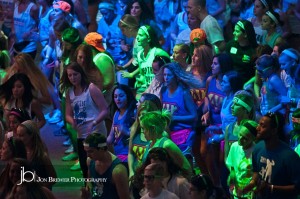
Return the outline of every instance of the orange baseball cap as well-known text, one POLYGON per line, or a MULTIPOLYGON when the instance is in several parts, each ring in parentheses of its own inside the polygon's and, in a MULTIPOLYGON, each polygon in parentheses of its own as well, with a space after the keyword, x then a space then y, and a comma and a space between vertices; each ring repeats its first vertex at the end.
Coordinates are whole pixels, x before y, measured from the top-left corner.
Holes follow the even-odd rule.
POLYGON ((85 43, 94 47, 99 51, 101 52, 105 51, 102 41, 103 38, 102 35, 96 32, 90 32, 92 33, 88 33, 84 39, 84 41, 85 43))
POLYGON ((190 41, 193 43, 201 43, 205 41, 207 37, 205 31, 202 29, 199 28, 192 30, 190 34, 190 41))
POLYGON ((71 9, 71 8, 70 4, 64 1, 58 1, 53 3, 53 8, 58 8, 65 12, 70 13, 71 9))

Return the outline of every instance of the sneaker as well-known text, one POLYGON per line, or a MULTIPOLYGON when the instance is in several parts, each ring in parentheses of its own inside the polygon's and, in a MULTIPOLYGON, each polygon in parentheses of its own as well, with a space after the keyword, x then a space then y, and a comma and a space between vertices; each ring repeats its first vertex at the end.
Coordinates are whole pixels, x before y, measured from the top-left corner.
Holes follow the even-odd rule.
POLYGON ((67 140, 63 142, 63 146, 70 146, 71 144, 71 139, 69 137, 67 140))
POLYGON ((73 153, 74 151, 74 149, 72 145, 66 150, 65 149, 65 154, 73 153))
POLYGON ((62 156, 62 161, 70 161, 78 159, 78 154, 76 153, 72 153, 68 155, 67 155, 63 157, 62 156))
POLYGON ((80 164, 78 160, 77 160, 75 164, 69 169, 72 171, 76 171, 81 170, 80 164))

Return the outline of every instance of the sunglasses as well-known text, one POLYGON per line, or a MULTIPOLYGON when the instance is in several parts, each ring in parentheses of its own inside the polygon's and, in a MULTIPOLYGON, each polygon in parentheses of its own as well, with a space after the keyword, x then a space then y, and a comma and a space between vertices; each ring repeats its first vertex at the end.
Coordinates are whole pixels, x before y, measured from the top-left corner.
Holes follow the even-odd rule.
POLYGON ((159 178, 161 176, 149 175, 143 175, 143 178, 149 180, 149 181, 153 181, 155 178, 159 178))

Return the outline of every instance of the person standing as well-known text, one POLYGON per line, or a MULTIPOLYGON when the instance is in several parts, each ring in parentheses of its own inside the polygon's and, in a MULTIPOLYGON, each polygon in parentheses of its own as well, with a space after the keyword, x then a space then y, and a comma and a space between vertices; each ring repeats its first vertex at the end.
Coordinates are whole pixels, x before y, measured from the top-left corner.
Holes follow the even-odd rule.
POLYGON ((106 179, 106 182, 94 182, 91 184, 88 183, 87 186, 81 189, 81 198, 85 199, 89 198, 106 199, 129 199, 129 193, 128 174, 126 168, 120 161, 116 156, 109 152, 106 141, 106 137, 102 134, 101 130, 100 133, 92 133, 84 140, 83 145, 88 157, 89 157, 87 161, 89 178, 99 179, 106 179))
POLYGON ((239 191, 244 194, 256 187, 257 198, 262 198, 283 199, 287 198, 292 199, 297 198, 297 196, 300 192, 300 157, 285 143, 280 139, 283 135, 283 128, 282 130, 284 119, 279 113, 273 113, 269 112, 260 119, 257 129, 257 139, 261 140, 255 147, 252 155, 253 173, 252 179, 248 186, 239 191))

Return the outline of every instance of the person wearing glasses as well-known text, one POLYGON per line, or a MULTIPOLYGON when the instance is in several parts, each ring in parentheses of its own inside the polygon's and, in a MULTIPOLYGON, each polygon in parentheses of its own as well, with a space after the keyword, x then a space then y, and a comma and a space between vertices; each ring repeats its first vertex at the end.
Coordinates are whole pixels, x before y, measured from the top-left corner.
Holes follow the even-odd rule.
POLYGON ((261 118, 257 127, 257 134, 256 138, 261 141, 255 145, 252 155, 253 174, 250 183, 244 189, 240 190, 240 194, 245 194, 252 190, 255 186, 257 199, 265 198, 280 199, 296 199, 300 192, 300 158, 293 149, 290 148, 287 144, 282 141, 284 121, 283 116, 277 112, 269 112, 261 118))
POLYGON ((144 176, 144 181, 143 183, 148 192, 148 193, 141 198, 142 199, 162 199, 166 198, 171 199, 179 199, 175 194, 165 189, 163 189, 163 186, 162 181, 164 177, 164 170, 162 165, 158 163, 152 163, 145 168, 143 178, 144 176))

